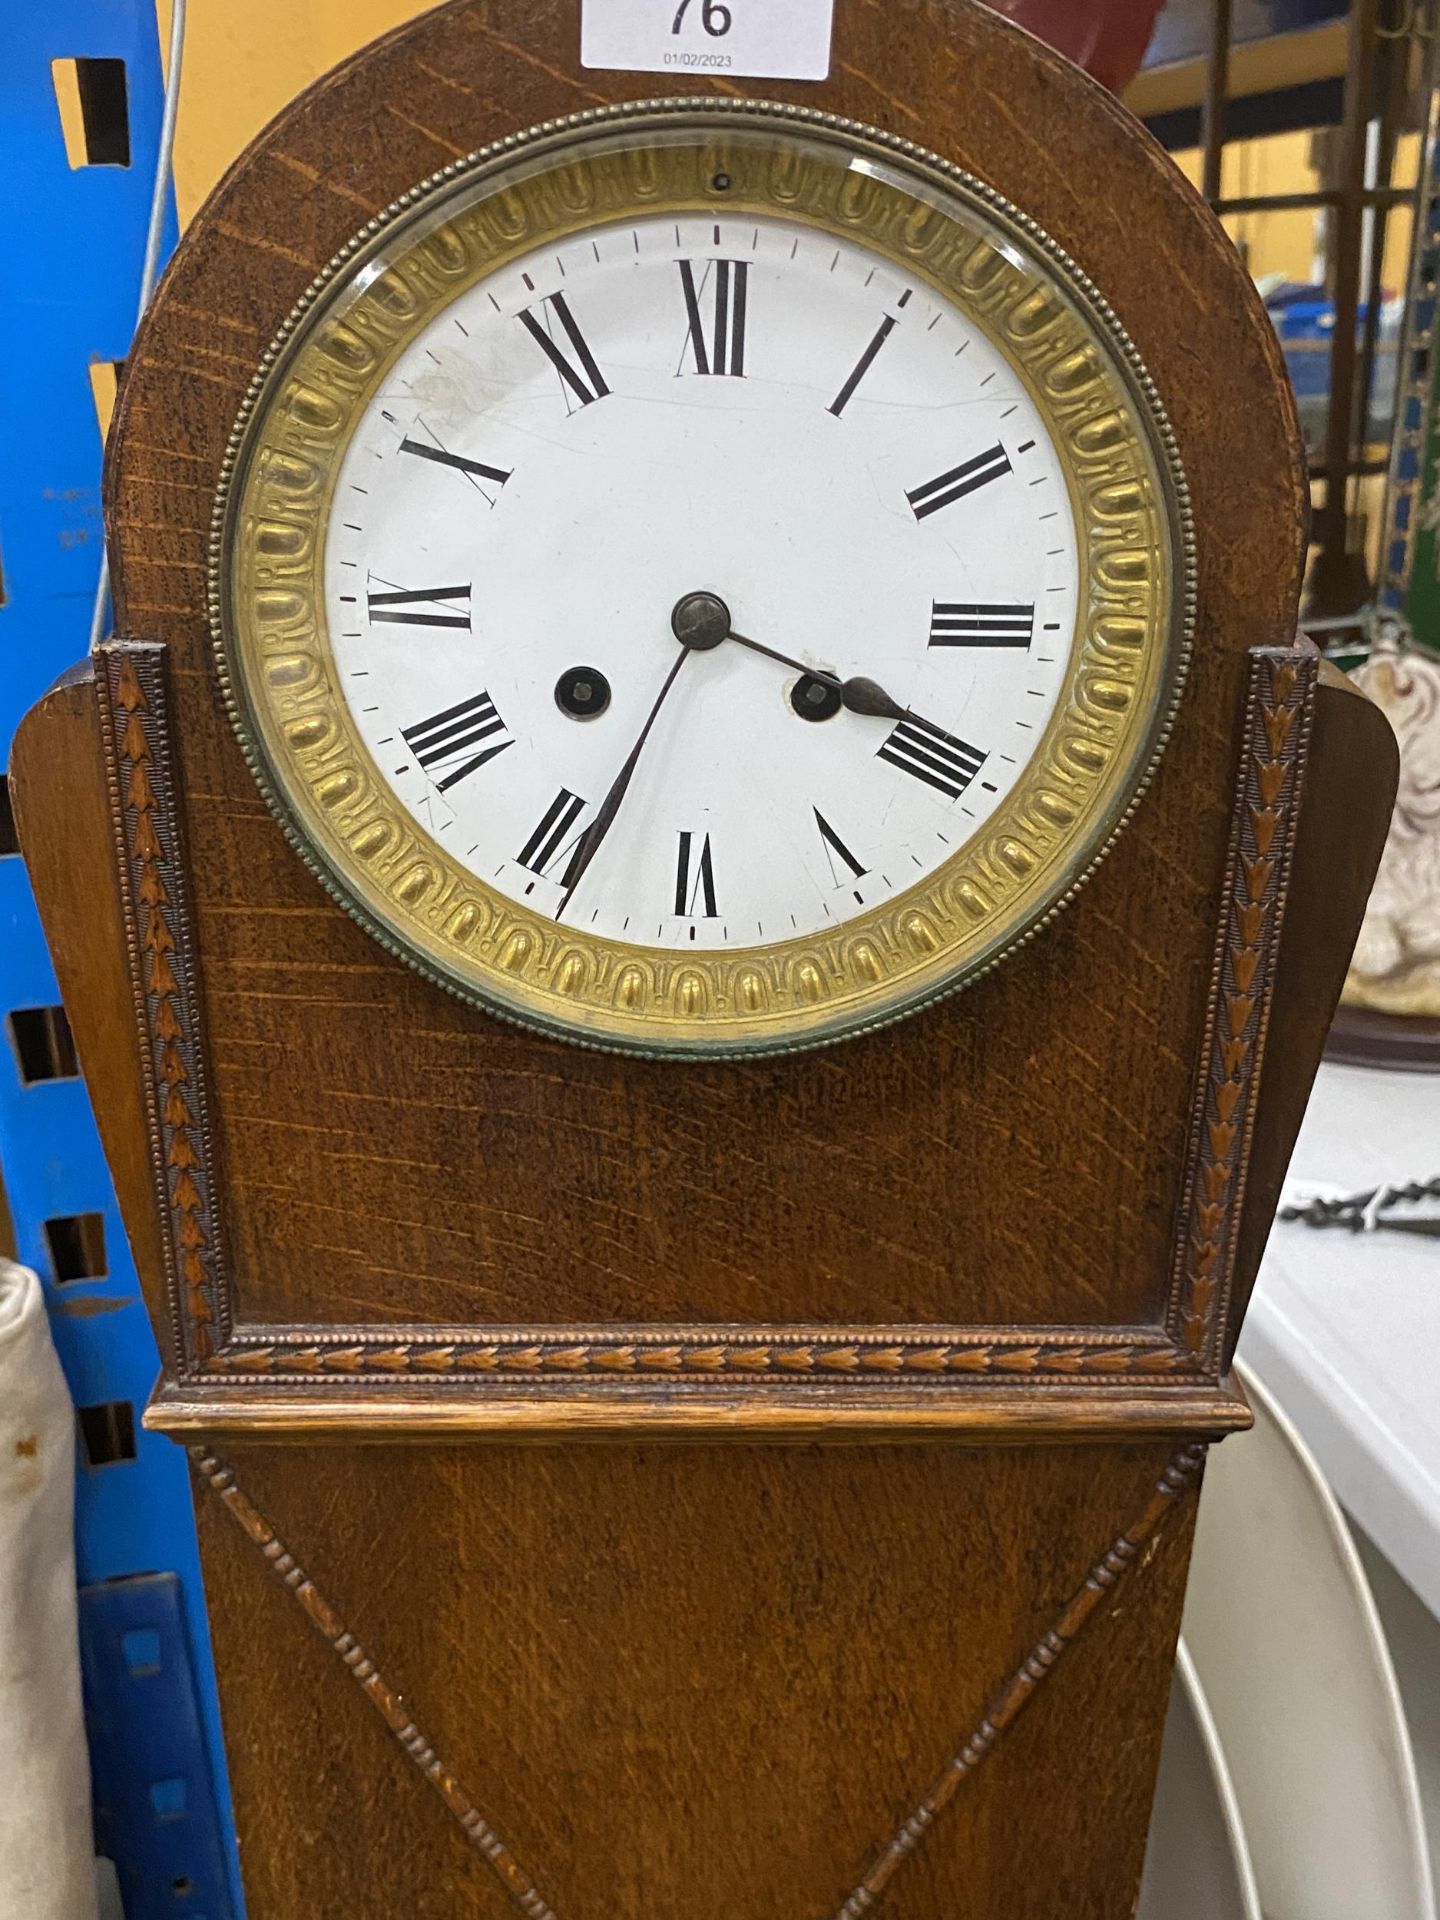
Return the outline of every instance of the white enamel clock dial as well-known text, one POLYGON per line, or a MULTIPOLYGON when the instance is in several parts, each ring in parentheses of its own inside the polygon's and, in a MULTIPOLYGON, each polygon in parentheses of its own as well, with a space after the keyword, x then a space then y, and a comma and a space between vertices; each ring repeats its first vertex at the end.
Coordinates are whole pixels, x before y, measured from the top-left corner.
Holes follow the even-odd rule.
POLYGON ((511 898, 606 937, 668 948, 746 947, 843 923, 942 864, 994 811, 1032 757, 1062 687, 1076 618, 1077 558, 1071 499, 1053 441, 1018 373, 953 303, 876 252, 797 222, 690 214, 610 226, 528 254, 472 288, 410 342, 369 404, 340 469, 326 555, 327 612, 341 686, 358 729, 407 811, 465 867, 511 898), (686 659, 649 732, 622 802, 577 879, 576 862, 679 654, 672 611, 698 591, 720 597, 735 633, 790 658, 786 666, 729 638, 686 659), (903 716, 849 711, 833 686, 798 669, 842 681, 863 675, 889 694, 903 716))
POLYGON ((455 164, 391 208, 325 271, 273 347, 240 419, 218 507, 212 598, 222 679, 250 762, 295 847, 346 907, 400 957, 489 1009, 586 1044, 691 1058, 776 1053, 862 1031, 922 1005, 1003 957, 1073 893, 1126 817, 1158 752, 1183 674, 1191 615, 1188 522, 1169 427, 1131 346, 1095 289, 1025 216, 943 161, 872 130, 768 102, 663 101, 576 116, 455 164))

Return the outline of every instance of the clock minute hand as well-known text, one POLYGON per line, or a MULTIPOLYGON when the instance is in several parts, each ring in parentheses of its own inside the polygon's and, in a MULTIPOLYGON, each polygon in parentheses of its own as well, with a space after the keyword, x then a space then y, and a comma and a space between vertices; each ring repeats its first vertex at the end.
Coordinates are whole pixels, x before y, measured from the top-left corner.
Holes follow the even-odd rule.
POLYGON ((634 746, 607 793, 595 818, 583 837, 568 875, 565 892, 556 911, 556 921, 563 916, 582 878, 598 852, 620 808, 649 735, 690 650, 682 646, 671 668, 634 746))

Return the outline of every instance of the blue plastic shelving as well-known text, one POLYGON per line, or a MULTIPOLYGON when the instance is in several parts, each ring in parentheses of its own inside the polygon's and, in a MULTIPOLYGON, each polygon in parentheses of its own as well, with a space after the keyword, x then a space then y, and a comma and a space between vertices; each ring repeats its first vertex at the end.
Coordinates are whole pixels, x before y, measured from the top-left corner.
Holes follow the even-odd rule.
MULTIPOLYGON (((139 1427, 159 1361, 83 1084, 74 1075, 28 1078, 24 1066, 66 1064, 45 1014, 60 998, 22 863, 0 842, 0 1167, 21 1259, 41 1273, 59 1358, 82 1418, 77 1479, 77 1557, 83 1609, 100 1619, 125 1601, 121 1591, 92 1599, 89 1591, 124 1582, 133 1604, 136 1576, 167 1575, 167 1678, 147 1690, 102 1667, 115 1635, 90 1634, 86 1693, 97 1723, 92 1748, 99 1808, 134 1805, 133 1817, 109 1818, 106 1844, 117 1853, 129 1920, 236 1920, 242 1905, 186 1465, 179 1447, 139 1427), (176 1853, 176 1820, 104 1773, 160 1749, 168 1753, 166 1782, 189 1779, 195 1871, 176 1853)), ((100 434, 89 368, 124 358, 133 325, 163 98, 154 0, 0 0, 0 194, 7 238, 0 269, 0 764, 5 765, 19 718, 55 677, 85 654, 100 556, 100 434), (100 153, 129 149, 129 163, 68 164, 51 63, 70 60, 123 63, 85 69, 100 153)))

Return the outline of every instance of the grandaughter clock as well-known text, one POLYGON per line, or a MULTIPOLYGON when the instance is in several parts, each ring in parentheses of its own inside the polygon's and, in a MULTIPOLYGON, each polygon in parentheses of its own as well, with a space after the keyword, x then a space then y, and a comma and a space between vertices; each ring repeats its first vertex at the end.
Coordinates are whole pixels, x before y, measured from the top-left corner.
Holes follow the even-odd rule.
POLYGON ((31 713, 11 770, 24 843, 165 1359, 147 1423, 189 1443, 251 1920, 525 1914, 578 1920, 951 1920, 1115 1920, 1133 1910, 1203 1447, 1247 1420, 1228 1362, 1385 828, 1395 761, 1388 729, 1293 633, 1304 540, 1304 476, 1277 344, 1238 260, 1209 213, 1121 107, 1053 53, 969 0, 839 0, 827 81, 654 76, 583 67, 579 0, 454 0, 365 50, 267 128, 191 225, 130 358, 108 461, 117 636, 31 713))

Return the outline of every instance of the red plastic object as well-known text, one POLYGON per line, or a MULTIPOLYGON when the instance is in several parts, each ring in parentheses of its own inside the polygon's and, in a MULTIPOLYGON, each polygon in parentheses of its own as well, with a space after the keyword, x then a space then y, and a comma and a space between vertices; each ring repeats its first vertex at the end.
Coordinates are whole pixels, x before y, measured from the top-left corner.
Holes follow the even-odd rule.
POLYGON ((989 0, 995 10, 1012 19, 1086 69, 1111 91, 1119 93, 1138 73, 1164 0, 989 0))

